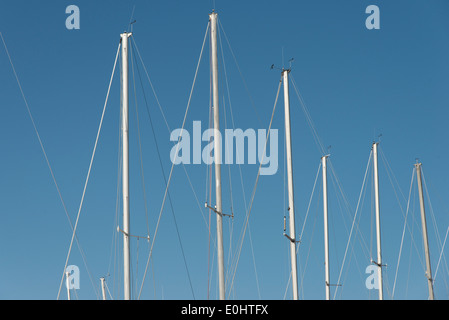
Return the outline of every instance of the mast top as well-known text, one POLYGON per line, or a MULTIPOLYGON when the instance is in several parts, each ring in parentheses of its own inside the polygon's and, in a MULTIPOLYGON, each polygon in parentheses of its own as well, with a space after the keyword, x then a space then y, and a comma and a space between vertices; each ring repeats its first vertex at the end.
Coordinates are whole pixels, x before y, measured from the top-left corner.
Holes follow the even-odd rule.
POLYGON ((124 32, 120 34, 121 38, 125 37, 129 37, 128 38, 132 36, 132 32, 130 32, 124 31, 124 32))
POLYGON ((120 44, 122 41, 122 39, 131 37, 132 36, 132 32, 129 32, 125 31, 124 33, 120 34, 120 44))
POLYGON ((218 15, 215 11, 214 8, 211 13, 209 15, 210 21, 213 17, 214 18, 216 19, 218 15))

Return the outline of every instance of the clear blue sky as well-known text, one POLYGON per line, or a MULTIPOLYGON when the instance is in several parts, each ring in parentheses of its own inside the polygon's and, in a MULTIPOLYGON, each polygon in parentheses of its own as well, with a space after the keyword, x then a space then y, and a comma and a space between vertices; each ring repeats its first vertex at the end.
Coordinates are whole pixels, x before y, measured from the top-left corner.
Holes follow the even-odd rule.
MULTIPOLYGON (((449 223, 447 149, 449 50, 449 4, 446 0, 412 1, 226 1, 215 0, 215 7, 245 81, 241 77, 222 32, 223 49, 236 128, 268 128, 280 74, 269 66, 294 58, 292 75, 307 106, 323 144, 330 147, 332 163, 352 210, 340 210, 337 189, 329 182, 329 202, 331 254, 331 282, 336 283, 348 238, 347 227, 351 226, 373 140, 382 133, 380 147, 407 200, 415 158, 422 162, 431 203, 427 202, 430 249, 434 273, 441 254, 434 228, 436 224, 442 243, 449 223), (372 4, 380 7, 380 30, 366 30, 366 7, 372 4)), ((127 26, 135 5, 133 34, 171 129, 180 128, 213 1, 19 1, 0 3, 0 31, 4 37, 72 221, 76 218, 119 38, 127 26), (65 7, 73 4, 80 8, 80 30, 67 30, 65 7)), ((0 189, 2 228, 0 235, 0 299, 56 299, 72 233, 2 43, 0 50, 0 89, 2 113, 0 131, 2 147, 0 189)), ((168 202, 164 208, 142 299, 193 299, 179 240, 178 231, 196 299, 206 299, 209 278, 211 300, 217 297, 216 259, 212 248, 209 252, 209 231, 201 213, 208 222, 209 212, 199 207, 182 167, 176 166, 170 190, 177 228, 168 202)), ((97 299, 88 271, 98 291, 100 277, 109 274, 108 285, 115 298, 122 297, 121 259, 114 263, 114 249, 118 157, 119 73, 116 73, 78 228, 78 236, 89 266, 87 270, 75 244, 68 264, 80 266, 81 288, 77 292, 79 299, 97 299)), ((231 296, 237 299, 283 299, 290 271, 288 241, 282 234, 286 199, 284 195, 283 100, 280 96, 272 127, 279 130, 279 169, 276 175, 260 177, 231 296)), ((291 104, 297 232, 301 231, 321 156, 292 86, 291 104)), ((300 297, 304 299, 324 299, 323 224, 319 178, 299 250, 300 297)), ((409 212, 410 232, 406 231, 394 299, 427 299, 418 202, 415 195, 409 212)), ((366 289, 364 270, 370 263, 366 250, 376 253, 375 240, 371 235, 371 179, 369 175, 359 223, 367 249, 354 237, 354 253, 347 258, 337 299, 377 299, 377 292, 366 289)), ((384 162, 379 158, 383 258, 385 263, 385 299, 391 299, 404 221, 384 162)), ((145 105, 137 80, 138 99, 150 236, 153 237, 165 187, 145 105)), ((131 233, 146 236, 147 228, 141 180, 133 87, 130 81, 131 233)), ((232 241, 228 218, 224 218, 225 262, 236 252, 246 212, 238 165, 230 166, 234 215, 232 241)), ((209 92, 209 45, 206 46, 185 129, 192 130, 193 120, 208 124, 209 92)), ((146 78, 142 75, 165 173, 168 177, 171 163, 169 134, 146 78)), ((134 289, 138 292, 148 255, 148 242, 132 239, 134 289)), ((207 193, 206 164, 185 166, 202 207, 207 193)), ((435 283, 436 299, 449 298, 448 267, 442 259, 435 283)), ((243 165, 243 184, 248 207, 257 172, 257 165, 243 165)), ((223 166, 223 210, 231 209, 229 167, 223 166)), ((215 237, 215 218, 212 214, 211 237, 215 237)), ((225 80, 220 52, 220 80, 225 80)), ((231 114, 226 102, 226 116, 229 126, 231 114)), ((223 89, 220 99, 229 99, 223 89)), ((407 201, 400 197, 404 212, 407 201)), ((65 286, 60 297, 66 299, 65 286)))

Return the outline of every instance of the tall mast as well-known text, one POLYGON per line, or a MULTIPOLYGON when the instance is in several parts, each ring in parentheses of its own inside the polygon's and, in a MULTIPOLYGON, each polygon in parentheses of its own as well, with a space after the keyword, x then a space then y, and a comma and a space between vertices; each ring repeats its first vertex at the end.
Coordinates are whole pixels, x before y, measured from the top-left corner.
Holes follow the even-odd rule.
POLYGON ((291 270, 292 282, 293 300, 298 300, 298 290, 297 273, 296 250, 295 229, 295 215, 294 202, 293 179, 292 156, 291 136, 290 121, 289 91, 288 74, 291 70, 282 70, 283 77, 284 95, 285 117, 286 148, 287 163, 288 185, 289 209, 289 231, 290 235, 288 237, 290 241, 291 270))
POLYGON ((329 255, 329 249, 328 226, 328 208, 327 185, 327 155, 321 158, 322 164, 322 168, 323 190, 323 201, 324 223, 324 235, 325 257, 325 274, 326 296, 326 300, 330 300, 330 278, 329 255))
POLYGON ((426 259, 426 276, 428 280, 429 298, 430 300, 434 300, 433 282, 431 269, 430 258, 430 254, 428 241, 427 230, 425 210, 424 204, 424 200, 422 184, 421 169, 421 163, 416 163, 415 166, 417 173, 417 180, 419 193, 420 207, 421 213, 422 229, 424 246, 426 259))
POLYGON ((122 67, 121 80, 122 86, 121 90, 122 108, 122 136, 123 156, 122 179, 123 205, 123 245, 124 267, 124 300, 130 300, 131 296, 130 267, 130 245, 129 236, 130 232, 129 223, 130 219, 129 214, 129 148, 128 144, 129 140, 128 103, 129 103, 128 88, 128 39, 132 34, 126 32, 121 34, 121 45, 122 67))
POLYGON ((219 299, 224 301, 225 297, 224 261, 223 246, 222 213, 222 201, 221 178, 221 139, 219 136, 219 107, 218 84, 218 69, 217 46, 217 13, 213 12, 209 15, 211 26, 211 59, 212 77, 213 99, 214 123, 214 145, 215 167, 216 198, 217 226, 217 251, 218 267, 219 289, 219 299))
POLYGON ((379 195, 378 165, 378 151, 377 153, 378 142, 374 142, 373 145, 374 172, 374 177, 375 199, 376 225, 377 249, 377 262, 372 261, 378 266, 378 270, 379 300, 383 300, 383 291, 382 268, 381 242, 380 214, 379 195))
POLYGON ((102 296, 103 301, 104 300, 107 300, 106 296, 105 283, 105 279, 106 278, 102 277, 100 279, 101 284, 102 296))

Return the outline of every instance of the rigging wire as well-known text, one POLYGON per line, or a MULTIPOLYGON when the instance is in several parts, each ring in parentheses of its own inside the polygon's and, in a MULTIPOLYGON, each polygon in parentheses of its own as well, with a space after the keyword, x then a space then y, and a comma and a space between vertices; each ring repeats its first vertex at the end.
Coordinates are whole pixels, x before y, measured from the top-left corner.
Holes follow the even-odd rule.
POLYGON ((308 206, 304 220, 300 235, 300 239, 302 239, 304 233, 305 227, 310 209, 310 208, 315 190, 319 175, 321 167, 321 161, 320 161, 314 183, 311 196, 310 197, 308 206))
POLYGON ((306 117, 307 123, 308 123, 313 135, 316 144, 321 154, 323 157, 326 153, 325 149, 317 132, 316 128, 308 110, 308 109, 296 85, 293 75, 291 73, 290 78, 294 88, 294 90, 300 102, 300 104, 304 113, 306 117))
POLYGON ((394 300, 394 296, 396 283, 398 272, 401 256, 403 244, 407 223, 407 219, 409 211, 409 209, 411 194, 413 183, 415 171, 413 168, 411 182, 410 184, 409 197, 407 204, 406 214, 405 215, 404 224, 399 251, 398 260, 396 267, 396 271, 394 280, 393 285, 392 293, 391 295, 394 300))
MULTIPOLYGON (((191 290, 193 298, 195 298, 193 287, 191 280, 190 273, 188 268, 183 246, 181 240, 178 226, 171 198, 170 193, 168 189, 167 181, 163 166, 161 157, 160 152, 157 141, 153 123, 146 96, 144 90, 140 72, 136 62, 137 71, 141 86, 145 103, 146 108, 148 117, 150 122, 151 129, 153 134, 153 138, 155 145, 163 178, 167 189, 168 198, 172 214, 174 221, 176 231, 182 254, 191 290)), ((154 243, 154 238, 153 241, 154 243)))
MULTIPOLYGON (((322 193, 322 190, 320 190, 318 195, 313 225, 312 229, 312 233, 310 237, 309 247, 308 250, 305 262, 304 269, 302 272, 301 277, 301 290, 303 293, 303 299, 304 297, 304 293, 303 289, 304 283, 304 279, 312 247, 312 241, 315 230, 317 220, 318 210, 319 200, 322 193)), ((321 166, 321 160, 320 162, 313 189, 312 194, 310 198, 308 209, 306 215, 306 220, 309 213, 309 211, 314 192, 315 192, 315 188, 321 166)), ((301 231, 300 239, 302 239, 305 225, 305 221, 304 220, 303 228, 301 231)))
MULTIPOLYGON (((330 219, 330 223, 331 227, 329 231, 330 231, 332 239, 333 239, 332 243, 334 250, 333 250, 335 257, 335 265, 340 265, 340 259, 338 247, 338 243, 335 230, 337 230, 335 223, 334 213, 329 215, 330 219)), ((332 185, 334 191, 336 196, 336 201, 338 205, 339 211, 342 217, 343 217, 343 209, 340 197, 338 195, 338 191, 337 189, 335 180, 333 175, 330 175, 330 178, 332 185)), ((347 233, 349 233, 346 224, 346 222, 343 218, 343 223, 346 229, 347 233)), ((327 158, 328 165, 330 161, 330 157, 327 158)), ((335 286, 340 286, 340 284, 336 283, 335 286)))
MULTIPOLYGON (((356 221, 355 227, 356 231, 356 236, 358 236, 360 240, 360 245, 362 250, 365 255, 365 259, 372 262, 370 251, 361 231, 359 228, 361 218, 361 214, 356 218, 354 215, 354 221, 356 221)), ((355 259, 357 270, 359 273, 361 279, 363 279, 362 274, 365 272, 361 270, 358 259, 354 251, 354 244, 351 248, 351 252, 348 267, 345 272, 344 279, 341 283, 345 283, 347 278, 349 274, 349 266, 354 256, 355 259)), ((363 184, 362 187, 359 199, 358 206, 357 210, 363 208, 365 202, 367 190, 367 185, 363 184)), ((368 169, 370 166, 370 160, 368 160, 368 169)), ((340 297, 342 296, 343 288, 340 292, 340 297)), ((371 158, 372 151, 370 156, 371 158)), ((342 267, 341 271, 344 268, 342 267)), ((340 280, 337 282, 340 283, 340 280)), ((370 291, 368 294, 370 295, 370 291)), ((335 295, 334 298, 335 300, 335 295)))
MULTIPOLYGON (((372 261, 371 256, 371 250, 369 249, 364 237, 359 227, 360 222, 361 218, 360 214, 358 218, 354 217, 354 221, 358 219, 355 225, 356 232, 356 236, 358 236, 360 240, 360 245, 362 250, 365 255, 366 260, 372 261)), ((357 212, 359 209, 364 207, 365 199, 366 199, 367 187, 364 182, 362 187, 358 202, 357 208, 357 212)), ((349 263, 351 262, 353 257, 356 258, 356 266, 360 276, 362 280, 363 278, 362 274, 366 271, 364 270, 362 271, 359 265, 359 261, 358 261, 354 251, 354 245, 351 248, 351 253, 349 263)), ((348 267, 345 272, 344 280, 341 282, 344 283, 349 274, 349 265, 348 267)), ((370 166, 370 160, 368 160, 367 170, 370 166)), ((371 151, 370 158, 372 157, 372 149, 371 151)), ((340 296, 341 298, 343 290, 341 291, 340 296)), ((343 270, 343 265, 342 268, 343 270)), ((370 296, 370 291, 369 294, 370 296)))
POLYGON ((164 121, 167 128, 169 132, 171 131, 164 113, 160 102, 156 92, 154 88, 154 86, 152 82, 145 64, 141 56, 135 37, 133 37, 133 45, 135 48, 140 61, 144 69, 145 73, 146 76, 151 88, 156 101, 164 121))
POLYGON ((232 56, 236 65, 245 88, 250 99, 250 101, 260 125, 262 126, 262 122, 260 117, 259 115, 253 99, 251 95, 248 87, 242 72, 238 63, 235 55, 233 50, 232 49, 230 42, 227 36, 221 23, 220 19, 217 19, 219 27, 222 31, 224 35, 232 56))
MULTIPOLYGON (((340 283, 341 276, 344 266, 350 242, 354 228, 355 222, 358 212, 360 202, 365 183, 368 171, 372 156, 372 150, 371 150, 366 169, 362 185, 362 189, 361 189, 359 198, 351 228, 347 245, 346 246, 345 252, 342 263, 338 278, 337 283, 340 283)), ((338 286, 334 293, 334 301, 338 290, 338 286)))
MULTIPOLYGON (((383 162, 385 166, 388 177, 390 182, 393 187, 394 192, 399 206, 400 206, 401 212, 404 218, 406 217, 406 214, 405 214, 400 201, 398 195, 394 186, 394 182, 396 183, 404 201, 406 201, 406 199, 400 187, 396 177, 392 169, 381 148, 379 148, 380 154, 383 162), (394 181, 392 180, 391 176, 393 176, 394 181)), ((416 248, 417 246, 412 237, 412 241, 414 242, 416 248)), ((412 173, 413 177, 414 173, 412 173)), ((418 249, 417 252, 419 252, 418 249)))
MULTIPOLYGON (((157 222, 155 232, 153 236, 153 239, 144 274, 139 294, 139 299, 142 292, 143 287, 146 276, 148 265, 152 255, 152 251, 159 226, 160 221, 167 195, 172 176, 174 165, 176 161, 178 155, 179 147, 179 143, 181 138, 181 134, 178 138, 177 148, 175 154, 175 158, 172 164, 167 184, 166 185, 164 196, 162 203, 161 208, 157 222)), ((209 23, 208 23, 201 50, 200 55, 196 69, 194 78, 187 105, 180 133, 184 130, 184 128, 187 117, 188 112, 190 108, 190 104, 193 92, 194 85, 195 85, 199 67, 202 56, 203 51, 205 42, 209 27, 209 23)))
MULTIPOLYGON (((150 85, 158 106, 165 123, 166 126, 169 133, 171 132, 170 126, 168 124, 166 117, 159 100, 148 72, 144 62, 141 56, 135 40, 135 38, 133 42, 137 53, 145 72, 148 81, 150 85)), ((210 229, 210 222, 209 220, 209 225, 204 215, 203 208, 204 208, 200 203, 199 199, 194 188, 184 163, 182 163, 183 168, 187 179, 196 201, 198 207, 201 213, 204 222, 206 226, 210 229)), ((206 182, 206 191, 207 189, 207 180, 206 182)), ((207 33, 208 29, 207 31, 206 29, 206 35, 207 33)), ((214 245, 215 245, 215 241, 213 240, 214 241, 214 245)))
MULTIPOLYGON (((39 133, 30 109, 21 84, 17 74, 4 38, 0 31, 0 35, 11 66, 17 83, 26 107, 29 116, 31 121, 42 151, 57 191, 62 205, 70 226, 70 227, 73 232, 73 225, 69 215, 59 187, 56 181, 54 173, 50 164, 49 160, 39 133)), ((75 239, 80 252, 89 277, 93 285, 91 273, 87 263, 86 257, 78 238, 76 234, 75 239)), ((95 290, 97 297, 98 299, 98 294, 95 290)))
POLYGON ((276 107, 282 82, 282 78, 279 83, 274 106, 268 130, 263 153, 262 159, 261 159, 256 179, 251 198, 250 203, 249 209, 246 215, 244 227, 243 232, 241 238, 235 265, 232 278, 230 285, 230 289, 233 289, 234 281, 241 252, 243 246, 243 242, 248 224, 251 211, 254 200, 258 182, 260 175, 260 170, 265 156, 267 144, 270 133, 271 127, 273 120, 276 107))
MULTIPOLYGON (((234 220, 233 218, 228 220, 229 224, 229 248, 227 262, 227 276, 230 269, 229 265, 231 260, 232 255, 233 239, 234 224, 234 220)), ((228 169, 229 187, 230 201, 231 205, 230 207, 231 213, 232 218, 233 216, 234 205, 233 198, 232 187, 231 168, 230 164, 228 163, 227 165, 228 169)), ((226 109, 226 105, 224 97, 223 98, 223 111, 224 116, 225 128, 227 128, 226 109)), ((229 148, 227 141, 225 141, 225 154, 228 154, 229 148)))
MULTIPOLYGON (((337 186, 343 201, 345 209, 347 210, 340 210, 346 212, 347 216, 351 222, 353 219, 349 213, 353 211, 353 210, 341 186, 341 184, 333 166, 331 158, 328 158, 328 167, 330 168, 331 172, 331 180, 335 189, 335 183, 337 186)), ((349 236, 349 230, 347 225, 346 224, 346 220, 342 219, 347 233, 349 236)), ((363 236, 358 228, 357 227, 357 232, 361 235, 359 235, 363 240, 363 236)), ((339 201, 340 209, 341 207, 341 203, 339 198, 337 197, 339 201)))
POLYGON ((131 33, 132 31, 132 26, 135 21, 135 20, 133 21, 134 14, 136 6, 134 4, 133 7, 132 12, 130 18, 130 19, 126 28, 124 29, 127 30, 129 29, 127 28, 131 28, 131 33))
MULTIPOLYGON (((420 219, 416 219, 415 215, 416 207, 416 202, 420 202, 415 200, 418 198, 416 194, 418 188, 417 183, 414 189, 414 193, 412 198, 414 199, 413 204, 413 208, 412 212, 413 222, 411 232, 412 242, 411 240, 410 247, 409 267, 406 286, 406 293, 405 291, 406 296, 408 295, 408 291, 410 276, 411 276, 412 256, 412 250, 414 246, 416 252, 423 271, 424 274, 426 270, 424 259, 422 256, 422 252, 425 250, 422 247, 422 237, 421 240, 421 248, 418 248, 418 246, 415 241, 413 237, 413 233, 416 227, 418 231, 420 228, 420 219)), ((416 168, 414 168, 414 169, 416 173, 416 168)))
MULTIPOLYGON (((219 38, 218 36, 220 47, 223 67, 227 94, 230 114, 231 118, 232 125, 235 132, 235 124, 230 94, 230 90, 224 53, 222 41, 222 38, 219 34, 219 38)), ((250 246, 252 257, 258 296, 261 300, 260 287, 258 277, 256 262, 254 254, 254 249, 252 239, 251 230, 248 226, 248 231, 250 246)), ((244 159, 245 155, 240 155, 237 147, 236 152, 236 162, 239 168, 240 178, 242 188, 243 200, 245 207, 245 213, 248 209, 247 206, 245 188, 244 190, 243 176, 242 174, 240 156, 244 159)), ((257 114, 255 107, 250 95, 245 81, 238 65, 237 60, 233 52, 227 37, 226 38, 230 49, 234 58, 234 60, 239 71, 246 88, 248 94, 253 104, 253 106, 257 114)), ((233 211, 234 205, 233 200, 231 175, 230 164, 228 164, 229 179, 230 189, 231 211, 233 211)), ((227 128, 227 124, 225 104, 223 99, 224 112, 225 128, 227 128)), ((232 248, 232 239, 233 223, 230 234, 231 239, 230 248, 232 248)), ((218 18, 219 25, 224 35, 225 34, 224 30, 218 18)), ((231 249, 229 252, 230 256, 232 254, 231 249)), ((227 143, 225 147, 228 147, 227 143)), ((231 213, 233 217, 233 212, 231 212, 231 213)))
MULTIPOLYGON (((62 277, 58 293, 58 300, 62 286, 65 272, 67 266, 76 232, 83 203, 85 194, 87 187, 94 158, 100 134, 105 113, 110 91, 113 78, 118 57, 119 54, 120 44, 119 45, 117 51, 113 69, 105 101, 104 105, 96 138, 91 158, 87 175, 83 191, 79 208, 75 224, 72 235, 72 237, 64 268, 62 277)), ((98 292, 97 295, 98 298, 98 292)))
POLYGON ((440 254, 437 265, 434 277, 433 278, 434 282, 436 278, 436 277, 438 273, 439 267, 441 261, 442 255, 443 257, 443 252, 446 242, 449 232, 449 228, 448 226, 445 237, 440 254))
MULTIPOLYGON (((158 106, 165 123, 166 126, 169 133, 171 133, 171 130, 169 125, 168 124, 165 114, 163 110, 160 102, 155 90, 152 82, 149 76, 149 74, 141 56, 136 42, 134 38, 133 41, 137 53, 145 72, 148 81, 150 85, 158 106)), ((188 174, 184 163, 182 163, 183 168, 193 193, 199 209, 202 215, 205 225, 208 226, 208 224, 205 216, 203 210, 204 206, 201 205, 198 197, 193 187, 193 185, 190 178, 188 174)), ((207 35, 207 31, 206 29, 206 33, 207 35)), ((174 144, 176 143, 175 141, 174 144)))
MULTIPOLYGON (((370 251, 366 242, 359 228, 359 225, 363 215, 360 214, 357 219, 356 229, 357 233, 355 233, 359 236, 361 241, 360 244, 364 254, 365 254, 365 260, 372 262, 372 257, 370 251)), ((355 258, 356 266, 360 276, 362 280, 363 278, 362 274, 365 272, 365 269, 362 271, 354 251, 354 246, 351 247, 351 254, 349 262, 348 267, 345 272, 345 277, 342 283, 346 283, 346 279, 349 275, 349 265, 353 258, 355 258)), ((361 203, 359 208, 363 208, 365 203, 367 191, 367 184, 363 191, 361 203)), ((371 295, 371 291, 369 291, 368 294, 369 298, 371 295)), ((341 298, 343 290, 341 291, 340 296, 341 298)), ((371 169, 371 173, 373 172, 371 169)), ((374 186, 371 187, 374 188, 374 186)), ((373 227, 373 225, 370 226, 373 227)))
MULTIPOLYGON (((405 292, 405 297, 407 297, 408 293, 408 289, 411 271, 412 251, 414 242, 411 241, 410 243, 409 254, 409 261, 406 285, 405 292)), ((416 204, 414 200, 413 203, 413 207, 412 214, 413 220, 415 220, 415 216, 414 218, 415 212, 415 206, 416 204)), ((416 188, 412 191, 414 192, 413 199, 417 198, 416 197, 416 188)), ((413 223, 412 223, 412 231, 411 229, 412 233, 416 225, 413 223)), ((423 265, 422 261, 421 264, 422 265, 423 265)), ((420 257, 419 254, 418 257, 420 257)))

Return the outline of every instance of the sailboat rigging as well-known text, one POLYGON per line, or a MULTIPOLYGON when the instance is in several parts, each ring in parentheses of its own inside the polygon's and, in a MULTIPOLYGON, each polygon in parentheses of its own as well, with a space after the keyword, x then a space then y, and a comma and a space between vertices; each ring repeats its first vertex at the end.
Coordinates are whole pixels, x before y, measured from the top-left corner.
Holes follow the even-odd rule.
MULTIPOLYGON (((129 74, 130 70, 129 62, 133 57, 133 49, 134 41, 132 32, 124 31, 120 36, 120 40, 105 101, 97 134, 84 185, 83 191, 76 218, 74 225, 69 218, 71 230, 71 239, 59 288, 57 299, 59 299, 64 280, 66 280, 67 294, 67 300, 74 300, 76 292, 70 290, 70 284, 69 279, 71 275, 67 270, 69 260, 73 245, 76 241, 78 245, 78 224, 91 171, 93 162, 104 117, 106 106, 108 102, 112 79, 115 72, 116 65, 119 61, 121 67, 120 78, 120 133, 119 168, 121 177, 117 183, 117 194, 121 186, 122 195, 117 199, 117 203, 122 202, 122 226, 118 226, 120 223, 116 220, 116 237, 122 239, 122 255, 120 264, 123 269, 119 270, 121 283, 123 280, 123 288, 118 288, 123 291, 123 300, 130 300, 135 297, 140 299, 143 289, 144 282, 147 276, 147 271, 150 270, 150 261, 152 257, 154 243, 159 227, 166 200, 171 202, 169 191, 173 170, 175 163, 172 161, 170 173, 167 180, 163 172, 164 185, 159 184, 165 189, 154 234, 151 240, 149 236, 140 237, 132 234, 131 229, 131 221, 133 221, 134 207, 130 206, 131 199, 130 190, 130 166, 132 172, 132 165, 130 165, 130 142, 129 134, 130 130, 129 115, 129 90, 130 86, 129 79, 129 74), (149 246, 149 252, 140 290, 137 286, 137 277, 133 271, 138 269, 133 263, 131 248, 131 241, 132 237, 139 239, 144 238, 148 240, 149 246)), ((209 214, 213 217, 215 214, 216 228, 215 239, 208 245, 209 255, 212 247, 215 250, 213 259, 208 256, 208 263, 213 260, 215 264, 207 269, 207 297, 209 300, 209 291, 211 287, 209 280, 209 276, 210 270, 216 269, 217 299, 221 300, 230 299, 235 292, 235 284, 240 284, 236 277, 237 270, 245 236, 249 223, 249 219, 252 208, 259 179, 261 165, 257 174, 251 199, 247 202, 243 194, 246 215, 243 219, 241 237, 237 245, 237 250, 234 251, 232 235, 230 235, 229 248, 228 265, 226 265, 226 261, 225 247, 227 246, 225 234, 226 234, 226 224, 223 232, 223 218, 230 218, 234 223, 234 206, 232 198, 232 186, 230 187, 231 199, 231 204, 229 214, 226 208, 226 201, 223 196, 227 193, 226 188, 227 180, 221 176, 226 177, 226 172, 221 165, 223 156, 222 151, 220 131, 220 113, 224 109, 226 118, 226 109, 225 98, 221 103, 220 96, 222 89, 219 79, 219 67, 220 63, 218 59, 221 38, 219 35, 220 21, 218 21, 218 14, 213 10, 208 16, 209 20, 200 55, 182 124, 181 132, 184 130, 191 101, 193 88, 195 84, 198 73, 199 66, 203 53, 204 46, 208 33, 210 37, 210 78, 211 100, 210 104, 212 117, 209 129, 213 129, 213 137, 214 159, 213 166, 208 167, 211 175, 206 177, 210 179, 210 186, 206 183, 206 188, 214 189, 215 198, 212 201, 212 191, 210 191, 208 200, 206 191, 206 201, 205 206, 201 206, 200 210, 209 209, 209 214), (212 179, 212 172, 214 172, 214 176, 212 179)), ((291 69, 281 69, 281 77, 272 116, 270 122, 267 137, 269 136, 276 105, 281 87, 283 85, 284 108, 283 121, 285 132, 285 158, 287 177, 287 181, 284 180, 284 188, 287 187, 287 201, 285 201, 286 196, 284 190, 284 207, 288 202, 288 209, 284 210, 284 233, 278 237, 285 241, 285 250, 288 250, 289 255, 288 266, 288 275, 286 271, 286 276, 290 277, 288 281, 286 292, 291 288, 291 297, 294 301, 300 299, 300 295, 304 284, 304 276, 300 257, 299 252, 299 243, 307 242, 312 243, 301 233, 297 232, 295 219, 302 208, 295 203, 293 166, 297 163, 293 156, 294 151, 292 139, 295 135, 292 126, 295 127, 295 120, 290 114, 290 99, 289 84, 292 83, 297 94, 316 143, 320 153, 320 166, 318 169, 317 178, 321 168, 322 180, 322 190, 323 194, 321 199, 317 204, 317 209, 321 203, 323 209, 324 259, 324 269, 322 274, 322 278, 316 280, 318 284, 324 284, 324 289, 325 299, 330 301, 331 297, 331 277, 330 260, 333 260, 333 253, 329 246, 329 218, 328 211, 329 207, 328 198, 328 174, 331 173, 337 182, 333 181, 341 190, 341 187, 333 169, 329 157, 329 153, 325 155, 323 146, 302 99, 299 94, 291 74, 291 69)), ((387 274, 389 269, 385 268, 381 248, 381 229, 378 162, 378 142, 373 142, 370 157, 365 173, 359 197, 355 211, 351 210, 352 225, 346 230, 349 238, 338 279, 338 284, 342 280, 347 254, 351 255, 354 254, 354 247, 350 247, 350 242, 362 232, 359 228, 360 216, 358 215, 360 207, 363 205, 362 197, 364 197, 365 182, 368 176, 368 169, 372 160, 373 170, 373 206, 375 213, 375 228, 377 257, 374 259, 370 256, 370 262, 376 269, 378 299, 383 300, 385 294, 390 293, 387 274)), ((424 194, 421 167, 421 163, 417 162, 414 166, 417 179, 421 217, 421 226, 426 269, 425 274, 427 282, 429 299, 435 299, 435 293, 434 289, 435 281, 432 274, 429 240, 424 202, 424 194)), ((41 140, 24 95, 16 73, 13 67, 15 77, 18 83, 30 117, 46 160, 51 172, 53 180, 58 190, 59 195, 62 201, 60 193, 41 140)), ((95 293, 97 294, 97 299, 101 295, 103 300, 107 300, 107 278, 104 276, 100 278, 100 285, 95 293)), ((182 137, 180 133, 177 141, 173 145, 177 147, 174 153, 177 158, 179 143, 182 137)), ((192 296, 195 298, 192 282, 188 273, 192 296)), ((189 273, 186 260, 183 249, 181 248, 184 261, 187 271, 189 273)), ((438 265, 444 255, 443 251, 446 240, 445 238, 438 265)), ((211 228, 211 221, 207 222, 203 215, 204 221, 207 227, 211 228)), ((270 201, 275 202, 275 198, 266 197, 265 201, 270 201)), ((407 215, 405 218, 404 233, 405 233, 407 222, 407 215)), ((179 242, 182 247, 182 242, 177 228, 179 242)), ((267 145, 265 142, 265 148, 262 155, 265 156, 267 145)), ((193 184, 187 175, 191 189, 193 184)), ((349 206, 349 201, 345 198, 345 205, 349 206)), ((390 237, 387 237, 386 242, 390 245, 390 237)), ((10 62, 12 66, 11 58, 8 51, 7 52, 10 62)), ((169 132, 168 124, 164 116, 165 123, 169 132)), ((3 43, 6 49, 6 45, 1 33, 3 43)), ((402 252, 402 242, 399 254, 400 256, 402 252)), ((382 217, 388 219, 388 213, 382 217)), ((391 296, 393 299, 395 286, 391 296)), ((196 200, 199 204, 198 198, 195 193, 196 200)), ((307 221, 308 207, 305 220, 307 221)), ((200 140, 200 147, 202 142, 207 140, 200 140)), ((298 185, 302 189, 303 183, 298 185)), ((386 254, 386 261, 390 260, 386 254)), ((162 168, 162 162, 160 157, 159 159, 162 168)), ((242 177, 242 190, 244 189, 242 177)), ((363 244, 366 251, 367 245, 363 244)), ((204 252, 202 252, 202 258, 204 258, 204 252)), ((334 299, 337 297, 335 291, 334 299)), ((331 232, 334 228, 331 225, 331 232)), ((277 243, 275 250, 278 250, 277 243)), ((225 117, 225 127, 227 126, 225 117)), ((236 219, 241 218, 236 215, 236 219)), ((209 242, 211 236, 209 232, 209 242)), ((323 258, 322 253, 319 257, 323 258)), ((227 89, 229 95, 229 86, 227 89)), ((64 204, 64 210, 67 212, 64 204)), ((340 190, 344 197, 343 191, 340 190)), ((297 203, 301 204, 302 200, 297 203)), ((303 222, 305 227, 306 221, 303 222)), ((84 258, 84 253, 81 253, 84 258)), ((313 188, 315 191, 315 184, 313 188)), ((311 200, 314 192, 313 190, 311 200)), ((281 264, 281 262, 275 262, 281 264)))

